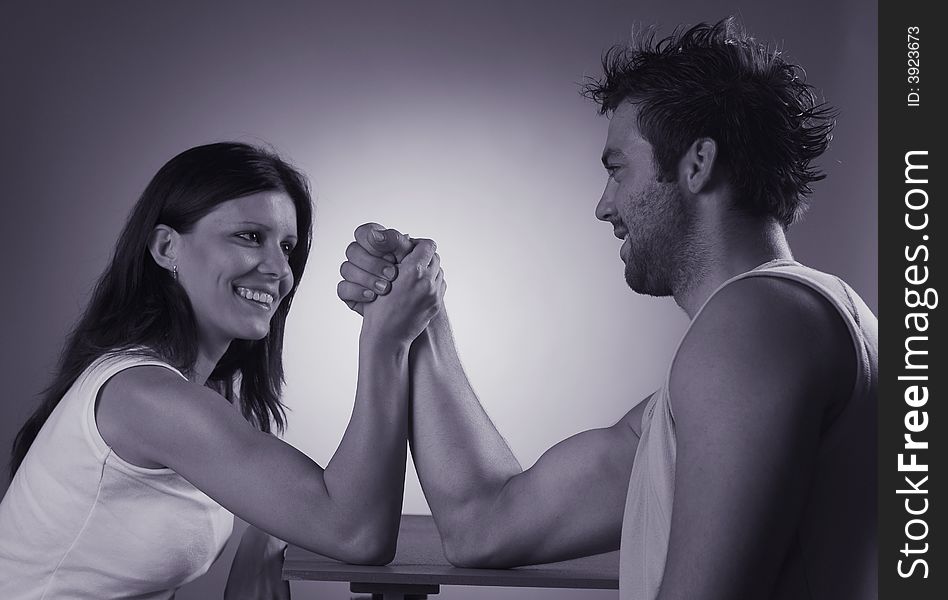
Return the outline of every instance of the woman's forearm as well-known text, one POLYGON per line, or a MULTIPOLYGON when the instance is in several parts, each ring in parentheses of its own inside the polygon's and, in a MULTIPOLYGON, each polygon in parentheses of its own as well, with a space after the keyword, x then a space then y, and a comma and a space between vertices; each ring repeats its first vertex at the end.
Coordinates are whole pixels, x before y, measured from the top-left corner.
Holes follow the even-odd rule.
POLYGON ((408 344, 385 341, 364 326, 360 341, 360 348, 357 391, 351 419, 340 444, 324 472, 326 491, 335 509, 335 518, 342 520, 340 529, 349 533, 353 545, 363 549, 366 557, 358 562, 385 563, 390 561, 394 553, 403 495, 408 425, 408 344))

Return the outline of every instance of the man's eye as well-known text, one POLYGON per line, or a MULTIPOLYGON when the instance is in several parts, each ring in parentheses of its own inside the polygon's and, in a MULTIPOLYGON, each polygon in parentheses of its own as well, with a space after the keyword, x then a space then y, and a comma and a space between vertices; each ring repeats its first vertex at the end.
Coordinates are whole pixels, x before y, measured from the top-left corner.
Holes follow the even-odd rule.
POLYGON ((237 236, 248 241, 255 243, 259 243, 260 239, 260 235, 256 232, 242 232, 237 234, 237 236))

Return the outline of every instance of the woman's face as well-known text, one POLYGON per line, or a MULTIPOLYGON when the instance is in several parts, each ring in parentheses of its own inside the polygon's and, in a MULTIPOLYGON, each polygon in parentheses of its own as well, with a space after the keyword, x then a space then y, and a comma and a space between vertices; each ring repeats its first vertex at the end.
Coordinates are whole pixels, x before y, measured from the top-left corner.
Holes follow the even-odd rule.
POLYGON ((287 259, 297 242, 296 210, 292 201, 284 192, 266 191, 224 202, 195 223, 190 232, 181 234, 175 258, 178 282, 188 295, 196 317, 200 345, 209 352, 223 352, 232 339, 257 340, 268 335, 271 317, 293 286, 293 275, 287 259))

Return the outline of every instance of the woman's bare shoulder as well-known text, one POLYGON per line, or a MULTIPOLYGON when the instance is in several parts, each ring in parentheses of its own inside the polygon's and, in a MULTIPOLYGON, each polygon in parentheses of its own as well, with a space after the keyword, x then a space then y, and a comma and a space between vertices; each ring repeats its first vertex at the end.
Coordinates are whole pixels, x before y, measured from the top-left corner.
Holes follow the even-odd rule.
POLYGON ((178 420, 182 425, 194 417, 189 407, 221 402, 229 406, 223 398, 208 388, 191 383, 184 379, 176 371, 157 365, 140 365, 125 369, 113 376, 100 388, 96 402, 96 423, 100 434, 105 442, 120 457, 131 464, 146 468, 162 468, 166 466, 157 461, 143 441, 143 431, 151 427, 173 427, 178 420))

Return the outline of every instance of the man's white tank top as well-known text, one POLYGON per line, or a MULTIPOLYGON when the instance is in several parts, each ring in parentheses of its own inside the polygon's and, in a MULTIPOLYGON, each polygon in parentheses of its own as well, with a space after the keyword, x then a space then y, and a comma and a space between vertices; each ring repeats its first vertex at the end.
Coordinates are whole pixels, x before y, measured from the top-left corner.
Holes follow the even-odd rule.
POLYGON ((183 375, 171 366, 156 359, 127 353, 114 353, 99 358, 80 375, 42 427, 0 504, 0 598, 7 600, 136 598, 143 600, 171 598, 178 587, 205 573, 221 552, 232 531, 234 516, 169 468, 147 469, 128 463, 113 452, 100 435, 95 418, 96 399, 102 386, 118 372, 135 366, 158 365, 183 375))
MULTIPOLYGON (((705 302, 702 309, 717 292, 735 281, 749 277, 776 277, 792 280, 821 294, 835 307, 850 332, 857 362, 853 394, 821 432, 816 469, 796 539, 782 565, 772 598, 834 600, 841 598, 867 599, 877 597, 876 486, 876 406, 878 375, 878 346, 877 319, 850 287, 837 277, 810 268, 790 260, 776 260, 724 282, 705 302)), ((623 523, 620 556, 620 600, 655 600, 661 587, 668 547, 674 497, 677 447, 675 419, 669 394, 670 366, 663 385, 647 402, 642 421, 642 431, 630 479, 623 523)))

